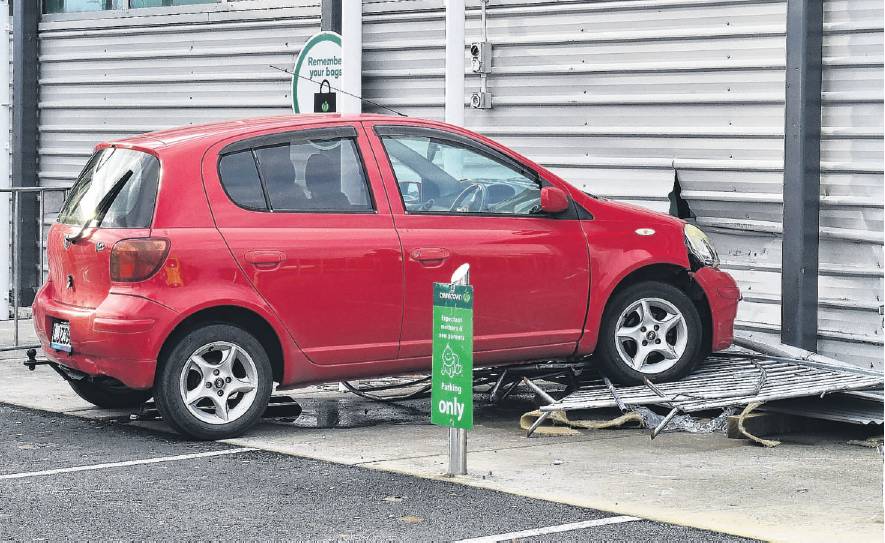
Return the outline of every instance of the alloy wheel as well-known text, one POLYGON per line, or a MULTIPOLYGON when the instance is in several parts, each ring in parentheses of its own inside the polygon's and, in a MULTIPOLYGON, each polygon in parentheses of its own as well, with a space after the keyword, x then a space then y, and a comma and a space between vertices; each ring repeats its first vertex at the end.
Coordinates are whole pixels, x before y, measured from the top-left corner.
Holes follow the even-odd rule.
POLYGON ((642 298, 629 305, 619 316, 615 330, 615 343, 622 362, 632 369, 644 374, 655 374, 663 372, 673 367, 685 352, 688 341, 688 329, 684 315, 674 304, 659 298, 642 298))
POLYGON ((205 345, 196 350, 188 359, 181 372, 179 391, 183 402, 190 414, 204 422, 218 425, 233 422, 245 414, 254 403, 258 386, 258 372, 252 357, 241 347, 233 343, 217 341, 205 345))

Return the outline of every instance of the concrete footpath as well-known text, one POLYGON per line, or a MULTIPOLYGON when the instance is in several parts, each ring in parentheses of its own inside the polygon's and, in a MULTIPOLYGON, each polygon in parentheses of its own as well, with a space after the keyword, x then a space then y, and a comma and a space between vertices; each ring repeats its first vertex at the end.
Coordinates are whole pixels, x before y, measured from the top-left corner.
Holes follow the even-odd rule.
MULTIPOLYGON (((524 496, 759 539, 790 541, 883 541, 883 459, 877 450, 848 444, 848 436, 834 434, 785 436, 783 445, 770 450, 719 435, 665 434, 653 441, 641 430, 587 431, 578 436, 526 438, 517 425, 519 414, 532 406, 528 398, 516 399, 502 407, 483 406, 483 398, 477 396, 476 427, 468 436, 468 476, 455 479, 458 483, 524 496)), ((324 387, 285 392, 299 402, 305 411, 297 418, 268 420, 244 437, 228 443, 292 455, 433 479, 442 478, 446 461, 446 430, 427 424, 428 404, 421 400, 394 407, 368 401, 324 387)), ((31 373, 20 364, 22 354, 2 353, 0 357, 0 402, 87 418, 125 420, 127 413, 96 409, 78 398, 52 370, 44 366, 31 373)), ((131 423, 165 430, 163 422, 147 421, 131 423)))

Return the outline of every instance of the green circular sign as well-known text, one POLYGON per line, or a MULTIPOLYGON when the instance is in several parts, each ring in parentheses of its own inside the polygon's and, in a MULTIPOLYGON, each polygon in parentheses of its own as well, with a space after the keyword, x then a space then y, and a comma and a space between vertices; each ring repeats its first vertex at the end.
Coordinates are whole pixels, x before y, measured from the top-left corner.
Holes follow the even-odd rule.
POLYGON ((307 41, 298 56, 292 78, 293 112, 304 113, 336 111, 335 102, 337 91, 341 87, 342 59, 341 36, 335 32, 325 31, 314 35, 307 41), (328 86, 323 82, 328 82, 328 86))

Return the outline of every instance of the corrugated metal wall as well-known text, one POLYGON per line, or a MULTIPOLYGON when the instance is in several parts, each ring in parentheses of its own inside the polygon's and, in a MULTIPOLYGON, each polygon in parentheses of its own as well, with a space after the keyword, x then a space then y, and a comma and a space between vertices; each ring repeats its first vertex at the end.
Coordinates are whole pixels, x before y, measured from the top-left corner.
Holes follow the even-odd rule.
MULTIPOLYGON (((710 0, 641 1, 567 2, 492 1, 488 13, 488 34, 494 46, 494 67, 488 83, 495 99, 493 110, 467 110, 466 125, 514 147, 590 192, 666 212, 676 175, 699 223, 712 233, 723 256, 724 266, 737 277, 746 296, 739 313, 739 329, 776 340, 780 323, 780 282, 783 158, 785 39, 785 2, 780 0, 710 0)), ((820 349, 826 353, 881 367, 882 359, 882 164, 882 4, 873 0, 826 1, 825 65, 822 163, 820 349)), ((396 4, 398 11, 366 16, 366 95, 409 114, 443 117, 443 4, 429 2, 396 4)), ((468 25, 467 41, 481 39, 478 11, 473 9, 468 25)), ((478 90, 479 76, 468 75, 468 91, 478 90)))
MULTIPOLYGON (((243 10, 239 4, 262 5, 257 1, 205 7, 195 13, 65 20, 65 16, 48 17, 40 26, 41 47, 40 110, 41 121, 40 178, 44 185, 70 184, 98 141, 177 125, 291 112, 291 77, 270 67, 274 65, 291 69, 292 60, 308 37, 319 29, 319 1, 290 3, 301 7, 243 10)), ((163 13, 162 8, 146 12, 163 13)))
POLYGON ((823 352, 842 356, 856 354, 881 367, 883 339, 882 335, 883 219, 883 111, 883 3, 879 0, 825 0, 823 55, 824 56, 821 161, 823 170, 821 179, 822 205, 820 220, 822 230, 820 291, 821 295, 819 349, 823 352))
MULTIPOLYGON (((489 38, 494 44, 494 68, 489 83, 495 106, 491 111, 466 110, 466 125, 504 142, 594 193, 665 211, 676 174, 699 223, 714 235, 726 268, 738 278, 746 295, 738 318, 742 330, 775 338, 779 324, 785 41, 785 0, 626 0, 611 2, 492 0, 488 13, 489 38)), ((269 63, 288 67, 306 37, 319 28, 317 3, 269 0, 214 6, 200 12, 91 20, 53 18, 41 24, 41 181, 47 184, 69 183, 97 140, 178 124, 290 111, 289 77, 268 68, 269 63)), ((826 0, 824 81, 820 345, 822 352, 882 366, 882 236, 883 220, 882 3, 875 0, 826 0)), ((444 93, 444 9, 442 0, 365 1, 364 6, 364 96, 414 116, 442 118, 444 93)), ((480 39, 478 1, 470 0, 467 41, 480 39)), ((478 76, 469 75, 468 92, 479 87, 478 76)))
MULTIPOLYGON (((0 209, 3 215, 0 219, 4 222, 0 225, 0 251, 4 251, 0 257, 0 265, 6 269, 0 268, 0 308, 0 321, 8 319, 10 315, 6 310, 11 306, 12 274, 12 241, 11 237, 13 229, 11 213, 11 199, 9 193, 0 195, 0 209)), ((2 2, 0 6, 0 15, 3 23, 9 28, 7 48, 8 56, 7 70, 8 80, 7 96, 9 100, 5 105, 0 100, 0 107, 8 108, 5 112, 6 129, 8 133, 7 140, 8 144, 0 152, 5 153, 4 159, 7 170, 7 177, 0 186, 11 187, 12 183, 12 173, 11 168, 13 133, 12 119, 13 61, 12 18, 10 14, 8 2, 2 2)))

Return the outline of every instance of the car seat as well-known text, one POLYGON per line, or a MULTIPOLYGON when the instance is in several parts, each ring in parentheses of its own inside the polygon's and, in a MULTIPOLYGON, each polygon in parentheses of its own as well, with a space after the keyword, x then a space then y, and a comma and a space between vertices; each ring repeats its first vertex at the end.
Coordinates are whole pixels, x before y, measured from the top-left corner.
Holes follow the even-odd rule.
POLYGON ((311 209, 334 210, 349 210, 351 206, 350 199, 341 191, 339 169, 328 155, 321 153, 315 153, 308 158, 305 170, 305 179, 306 185, 311 194, 310 205, 311 209))

